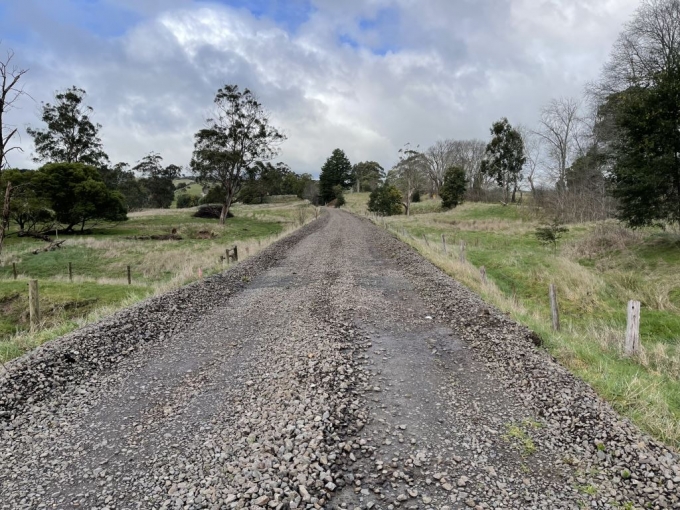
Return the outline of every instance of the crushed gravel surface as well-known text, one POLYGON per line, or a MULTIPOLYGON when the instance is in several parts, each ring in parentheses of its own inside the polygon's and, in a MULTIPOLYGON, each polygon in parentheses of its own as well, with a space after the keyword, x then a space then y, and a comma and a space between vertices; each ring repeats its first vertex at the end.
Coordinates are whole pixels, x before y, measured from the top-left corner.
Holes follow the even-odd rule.
POLYGON ((47 508, 126 509, 335 508, 360 509, 479 509, 680 508, 680 468, 677 455, 640 432, 535 344, 535 336, 483 302, 383 230, 362 219, 335 210, 227 272, 151 300, 46 345, 9 364, 0 378, 0 509, 47 508))

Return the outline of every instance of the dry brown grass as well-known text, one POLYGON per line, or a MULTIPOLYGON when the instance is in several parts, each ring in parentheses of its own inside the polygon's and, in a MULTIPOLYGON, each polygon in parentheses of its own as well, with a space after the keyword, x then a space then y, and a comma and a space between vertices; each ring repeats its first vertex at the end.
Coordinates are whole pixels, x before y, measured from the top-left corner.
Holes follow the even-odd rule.
POLYGON ((562 252, 565 256, 573 258, 592 258, 617 250, 626 250, 633 246, 640 243, 642 237, 641 233, 623 227, 620 223, 611 221, 597 223, 587 235, 567 244, 562 248, 562 252))

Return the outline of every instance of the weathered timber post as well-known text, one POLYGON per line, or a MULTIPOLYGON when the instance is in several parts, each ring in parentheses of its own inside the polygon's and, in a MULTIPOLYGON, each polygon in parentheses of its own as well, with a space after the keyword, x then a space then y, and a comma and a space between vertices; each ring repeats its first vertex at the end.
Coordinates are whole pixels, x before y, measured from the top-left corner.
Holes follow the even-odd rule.
POLYGON ((13 263, 13 274, 14 280, 17 280, 18 276, 18 273, 16 263, 13 263))
POLYGON ((29 286, 29 305, 30 327, 31 332, 36 332, 39 328, 41 319, 40 315, 39 294, 38 280, 30 280, 28 284, 29 286))
POLYGON ((68 263, 68 267, 69 281, 71 282, 73 281, 73 277, 72 264, 71 262, 68 263))
POLYGON ((131 285, 131 267, 129 264, 127 267, 127 277, 128 285, 131 285))
POLYGON ((461 263, 465 263, 466 259, 465 251, 466 249, 466 244, 464 240, 461 240, 460 243, 460 261, 461 263))
POLYGON ((447 252, 447 249, 445 236, 442 232, 441 236, 443 251, 443 252, 446 256, 447 252))
POLYGON ((640 302, 632 300, 628 302, 627 311, 627 324, 625 344, 625 355, 633 355, 638 353, 640 349, 640 338, 639 334, 640 318, 640 302))
POLYGON ((486 271, 485 266, 481 266, 480 269, 480 274, 482 283, 486 283, 487 281, 486 271))
POLYGON ((238 249, 236 245, 235 245, 233 249, 233 257, 235 262, 238 262, 238 249))
POLYGON ((555 285, 551 283, 549 287, 549 292, 550 304, 552 319, 552 326, 554 331, 559 331, 560 329, 559 312, 555 285))

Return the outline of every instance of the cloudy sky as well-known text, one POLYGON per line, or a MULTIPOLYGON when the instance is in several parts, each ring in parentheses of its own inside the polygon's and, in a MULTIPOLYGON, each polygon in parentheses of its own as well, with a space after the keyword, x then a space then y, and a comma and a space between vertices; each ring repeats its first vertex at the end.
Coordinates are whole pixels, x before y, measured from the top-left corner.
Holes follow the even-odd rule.
POLYGON ((541 105, 556 96, 581 96, 585 82, 595 79, 617 36, 638 5, 638 0, 197 0, 0 0, 0 52, 13 48, 17 64, 30 69, 24 80, 28 94, 8 121, 21 127, 23 154, 13 153, 11 165, 31 168, 32 139, 22 130, 27 126, 40 127, 40 101, 50 101, 55 91, 75 85, 86 90, 110 160, 134 163, 151 150, 162 153, 166 163, 189 164, 195 131, 202 127, 217 89, 229 82, 252 89, 270 112, 274 123, 288 136, 279 158, 297 171, 315 174, 335 147, 343 148, 352 162, 373 159, 390 168, 404 142, 426 147, 441 138, 487 138, 490 124, 504 115, 513 123, 535 124, 541 105))

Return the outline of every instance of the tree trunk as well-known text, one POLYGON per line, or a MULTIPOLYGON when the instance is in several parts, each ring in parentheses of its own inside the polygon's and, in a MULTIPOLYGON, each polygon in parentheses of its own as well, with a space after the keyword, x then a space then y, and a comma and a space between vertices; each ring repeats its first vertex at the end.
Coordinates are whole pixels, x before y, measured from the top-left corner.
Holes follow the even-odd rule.
POLYGON ((2 252, 3 244, 9 222, 10 206, 11 192, 12 188, 11 186, 11 182, 8 182, 5 194, 3 205, 2 215, 0 218, 0 255, 2 252))
POLYGON ((230 207, 232 203, 233 197, 233 193, 231 189, 227 191, 224 204, 223 205, 220 217, 220 225, 224 225, 229 212, 230 207))

